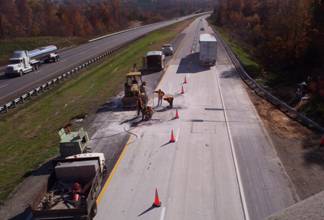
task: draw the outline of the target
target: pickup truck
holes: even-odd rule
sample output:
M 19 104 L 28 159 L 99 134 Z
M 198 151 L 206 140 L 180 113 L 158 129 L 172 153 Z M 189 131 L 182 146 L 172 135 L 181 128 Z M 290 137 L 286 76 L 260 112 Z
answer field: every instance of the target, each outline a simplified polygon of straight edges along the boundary
M 101 153 L 86 153 L 67 157 L 65 159 L 53 161 L 53 170 L 48 179 L 47 185 L 41 190 L 38 196 L 35 195 L 35 200 L 30 206 L 30 207 L 34 220 L 65 219 L 69 219 L 92 220 L 97 212 L 97 205 L 96 200 L 101 190 L 102 182 L 106 172 L 105 165 L 105 156 Z

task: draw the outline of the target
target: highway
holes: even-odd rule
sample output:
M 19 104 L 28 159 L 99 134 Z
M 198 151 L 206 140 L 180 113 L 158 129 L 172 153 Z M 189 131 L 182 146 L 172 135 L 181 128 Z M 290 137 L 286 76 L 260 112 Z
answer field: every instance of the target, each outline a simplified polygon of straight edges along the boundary
M 23 76 L 23 77 L 7 78 L 2 75 L 0 78 L 0 106 L 18 97 L 36 87 L 41 85 L 49 80 L 54 78 L 80 64 L 108 50 L 115 48 L 141 36 L 158 29 L 187 19 L 196 15 L 191 15 L 189 16 L 183 17 L 167 21 L 165 21 L 145 26 L 125 32 L 107 37 L 99 40 L 87 43 L 71 49 L 65 50 L 60 53 L 61 60 L 57 63 L 46 64 L 42 65 L 38 71 L 29 73 Z
M 200 33 L 212 31 L 204 19 L 197 19 L 183 31 L 184 37 L 158 86 L 167 93 L 175 97 L 174 107 L 179 110 L 180 119 L 174 119 L 175 110 L 166 108 L 167 103 L 163 103 L 163 107 L 156 107 L 152 121 L 142 123 L 132 129 L 130 124 L 115 121 L 111 123 L 101 123 L 100 130 L 93 136 L 113 135 L 112 131 L 121 132 L 127 129 L 131 129 L 131 135 L 105 186 L 98 199 L 98 213 L 95 220 L 116 219 L 121 219 L 200 220 L 216 219 L 223 220 L 260 220 L 295 203 L 296 201 L 294 190 L 278 158 L 266 131 L 247 93 L 246 88 L 236 72 L 222 45 L 218 46 L 218 60 L 216 66 L 209 68 L 203 68 L 198 65 L 197 51 L 199 51 L 197 40 Z M 152 207 L 156 187 L 162 204 L 159 208 Z M 135 112 L 119 112 L 124 121 L 131 120 L 135 116 Z M 171 130 L 174 130 L 176 143 L 169 143 Z M 157 98 L 150 100 L 150 104 L 156 106 Z M 184 89 L 184 94 L 180 94 L 182 85 Z M 188 83 L 182 84 L 186 76 Z M 205 31 L 200 31 L 201 27 L 205 27 Z M 102 143 L 103 148 L 110 148 Z

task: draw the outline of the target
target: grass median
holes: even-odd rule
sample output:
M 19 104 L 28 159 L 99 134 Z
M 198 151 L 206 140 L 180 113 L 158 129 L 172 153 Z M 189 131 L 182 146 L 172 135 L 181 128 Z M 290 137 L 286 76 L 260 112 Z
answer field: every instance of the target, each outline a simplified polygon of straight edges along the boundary
M 29 172 L 36 168 L 50 158 L 58 154 L 58 147 L 59 139 L 57 131 L 75 116 L 82 114 L 94 114 L 98 107 L 104 103 L 110 97 L 114 96 L 121 90 L 125 75 L 131 68 L 134 63 L 141 64 L 142 58 L 146 51 L 160 48 L 162 44 L 170 41 L 188 25 L 193 20 L 189 20 L 158 30 L 138 40 L 96 66 L 83 72 L 78 76 L 66 82 L 57 88 L 48 92 L 37 99 L 28 103 L 19 109 L 9 113 L 0 119 L 0 203 L 4 202 L 19 183 L 27 176 Z
M 226 30 L 220 27 L 214 25 L 224 41 L 225 41 L 227 45 L 229 45 L 242 64 L 246 71 L 254 77 L 256 77 L 260 74 L 262 69 L 259 63 L 248 53 L 249 49 L 243 48 L 238 42 L 234 40 Z

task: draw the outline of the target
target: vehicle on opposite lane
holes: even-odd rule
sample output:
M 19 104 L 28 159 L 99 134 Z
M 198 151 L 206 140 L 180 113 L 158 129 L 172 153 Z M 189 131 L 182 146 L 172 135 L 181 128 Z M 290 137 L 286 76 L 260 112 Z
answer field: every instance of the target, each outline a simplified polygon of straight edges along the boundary
M 59 49 L 54 45 L 50 45 L 50 46 L 41 47 L 31 51 L 22 50 L 14 51 L 13 55 L 12 56 L 9 60 L 10 64 L 8 64 L 5 70 L 5 74 L 7 77 L 18 76 L 22 76 L 22 75 L 39 69 L 39 68 L 42 63 L 57 62 L 59 59 L 59 55 L 55 52 Z

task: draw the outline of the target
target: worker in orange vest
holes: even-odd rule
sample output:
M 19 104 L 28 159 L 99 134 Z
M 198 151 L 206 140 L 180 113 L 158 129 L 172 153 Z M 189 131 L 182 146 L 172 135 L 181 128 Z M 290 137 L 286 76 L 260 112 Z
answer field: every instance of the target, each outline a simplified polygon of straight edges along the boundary
M 167 96 L 163 99 L 169 103 L 169 108 L 173 109 L 171 108 L 173 108 L 173 104 L 174 98 L 173 96 Z
M 158 101 L 157 106 L 158 106 L 162 105 L 162 101 L 165 94 L 161 89 L 158 90 L 153 92 L 156 93 L 157 93 L 158 97 Z

